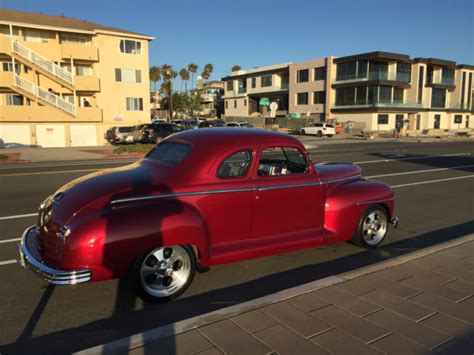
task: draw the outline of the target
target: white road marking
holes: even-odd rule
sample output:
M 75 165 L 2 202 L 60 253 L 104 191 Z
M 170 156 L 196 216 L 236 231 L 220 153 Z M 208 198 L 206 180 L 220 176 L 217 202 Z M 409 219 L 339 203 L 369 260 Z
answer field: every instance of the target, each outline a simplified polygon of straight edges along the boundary
M 10 216 L 6 216 L 0 217 L 0 221 L 2 220 L 6 220 L 15 219 L 31 217 L 39 215 L 36 213 L 31 213 L 29 214 L 16 215 Z
M 73 170 L 53 171 L 38 172 L 24 173 L 3 174 L 0 174 L 0 177 L 8 177 L 25 176 L 38 175 L 59 174 L 70 173 L 83 172 L 87 172 L 98 171 L 102 169 L 80 169 L 78 170 Z
M 449 154 L 434 156 L 423 156 L 411 157 L 395 159 L 388 159 L 374 160 L 362 161 L 354 162 L 354 164 L 366 164 L 377 163 L 394 162 L 412 160 L 437 159 L 436 158 L 444 157 L 459 156 L 469 156 L 472 154 L 470 153 L 457 153 L 453 154 Z
M 474 167 L 474 165 L 464 165 L 462 166 L 458 166 L 443 168 L 428 169 L 422 170 L 411 171 L 398 173 L 384 174 L 380 175 L 366 176 L 366 178 L 374 178 L 387 177 L 405 175 L 423 173 L 430 172 L 445 171 L 455 169 Z
M 14 238 L 12 239 L 0 240 L 0 244 L 3 244 L 12 242 L 16 242 L 21 240 L 21 238 Z
M 22 164 L 16 164 L 13 168 L 10 164 L 10 166 L 0 166 L 0 170 L 19 169 L 39 168 L 48 167 L 74 166 L 81 165 L 97 165 L 116 164 L 131 163 L 136 161 L 139 159 L 117 159 L 119 158 L 111 160 L 100 160 L 100 159 L 93 161 L 81 161 L 66 163 L 48 163 L 26 164 L 28 163 Z
M 427 184 L 435 183 L 440 182 L 455 180 L 465 179 L 470 178 L 474 178 L 474 174 L 472 175 L 464 176 L 451 178 L 441 179 L 426 181 L 411 183 L 396 185 L 392 185 L 391 187 L 392 189 L 397 188 L 411 186 Z
M 17 263 L 17 260 L 7 260 L 5 261 L 0 261 L 0 266 L 6 265 L 13 264 Z

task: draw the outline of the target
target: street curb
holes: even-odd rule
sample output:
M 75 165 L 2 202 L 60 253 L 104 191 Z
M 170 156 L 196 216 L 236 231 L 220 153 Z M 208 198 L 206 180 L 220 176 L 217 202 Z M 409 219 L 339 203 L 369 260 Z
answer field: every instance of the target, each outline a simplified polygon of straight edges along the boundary
M 462 237 L 387 260 L 338 275 L 334 275 L 272 294 L 239 304 L 221 309 L 174 323 L 163 326 L 97 346 L 74 353 L 78 355 L 113 354 L 128 351 L 169 336 L 175 335 L 212 323 L 274 303 L 319 289 L 331 286 L 369 274 L 388 268 L 393 267 L 450 248 L 463 244 L 470 241 L 474 241 L 474 234 L 470 234 Z

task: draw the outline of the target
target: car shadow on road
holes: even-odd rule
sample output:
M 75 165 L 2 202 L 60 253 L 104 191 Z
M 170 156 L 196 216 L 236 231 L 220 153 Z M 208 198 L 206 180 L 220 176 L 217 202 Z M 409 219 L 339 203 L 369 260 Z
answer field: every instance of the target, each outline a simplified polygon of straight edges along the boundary
M 362 250 L 358 253 L 319 263 L 303 266 L 290 270 L 269 275 L 247 282 L 186 297 L 186 294 L 170 303 L 164 304 L 147 304 L 144 309 L 134 310 L 135 295 L 131 294 L 128 279 L 121 280 L 116 291 L 119 298 L 112 317 L 88 323 L 78 327 L 30 338 L 31 330 L 44 308 L 43 304 L 48 299 L 41 300 L 31 320 L 32 324 L 25 328 L 25 336 L 21 341 L 0 347 L 0 354 L 21 353 L 28 353 L 34 348 L 36 353 L 69 353 L 108 342 L 161 326 L 217 310 L 232 304 L 240 303 L 330 276 L 336 275 L 362 267 L 467 235 L 474 231 L 474 220 L 460 224 L 419 235 L 414 237 L 386 244 L 375 250 Z M 114 350 L 106 347 L 102 354 L 112 354 Z M 152 347 L 144 347 L 145 353 L 153 353 Z M 166 352 L 173 354 L 173 350 Z

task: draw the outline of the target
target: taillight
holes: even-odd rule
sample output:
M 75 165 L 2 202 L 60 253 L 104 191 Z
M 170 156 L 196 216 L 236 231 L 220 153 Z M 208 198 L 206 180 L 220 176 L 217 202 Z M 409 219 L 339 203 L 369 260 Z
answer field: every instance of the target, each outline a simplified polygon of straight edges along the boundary
M 114 136 L 115 139 L 118 139 L 119 137 L 116 133 Z
M 324 132 L 326 129 L 326 127 L 323 127 Z

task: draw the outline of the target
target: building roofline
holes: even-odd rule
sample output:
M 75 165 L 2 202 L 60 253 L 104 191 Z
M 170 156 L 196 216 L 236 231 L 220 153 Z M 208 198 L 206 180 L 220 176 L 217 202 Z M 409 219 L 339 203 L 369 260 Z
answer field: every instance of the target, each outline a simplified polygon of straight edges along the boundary
M 412 59 L 410 59 L 409 55 L 402 54 L 390 52 L 374 51 L 375 52 L 370 52 L 359 54 L 342 57 L 338 57 L 333 59 L 333 63 L 338 63 L 362 59 L 378 58 L 382 59 L 397 60 L 409 62 L 412 62 Z
M 418 58 L 414 58 L 414 62 L 417 63 L 422 63 L 436 65 L 443 66 L 454 67 L 456 66 L 456 62 L 442 59 L 434 58 L 430 58 L 416 57 Z
M 457 65 L 457 68 L 460 69 L 465 69 L 474 70 L 474 65 L 464 64 L 461 64 Z
M 281 71 L 281 70 L 288 69 L 291 64 L 293 64 L 293 62 L 287 62 L 289 63 L 284 63 L 267 66 L 254 68 L 250 69 L 237 71 L 235 75 L 231 75 L 221 78 L 221 81 L 229 81 L 229 80 L 247 77 L 253 76 L 251 75 L 255 74 L 268 74 Z

